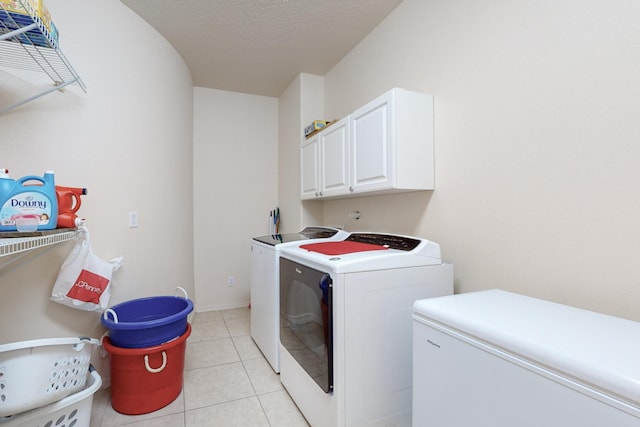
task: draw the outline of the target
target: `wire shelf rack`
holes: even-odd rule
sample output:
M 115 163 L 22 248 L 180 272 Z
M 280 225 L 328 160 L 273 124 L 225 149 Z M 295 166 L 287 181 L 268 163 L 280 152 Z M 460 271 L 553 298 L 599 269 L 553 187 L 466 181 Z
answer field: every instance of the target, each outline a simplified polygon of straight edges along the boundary
M 26 13 L 17 13 L 11 9 L 11 3 L 0 2 L 0 67 L 22 70 L 41 72 L 47 75 L 53 84 L 52 87 L 4 108 L 0 108 L 0 115 L 26 103 L 72 84 L 77 84 L 86 93 L 85 85 L 71 64 L 58 46 L 57 31 L 52 23 L 46 24 L 38 12 L 34 8 L 30 0 L 13 0 L 13 7 L 21 9 Z M 40 3 L 40 8 L 44 7 Z
M 78 235 L 76 230 L 63 230 L 65 231 L 56 232 L 42 236 L 24 237 L 0 238 L 0 257 L 3 257 L 28 251 L 65 242 L 74 238 Z

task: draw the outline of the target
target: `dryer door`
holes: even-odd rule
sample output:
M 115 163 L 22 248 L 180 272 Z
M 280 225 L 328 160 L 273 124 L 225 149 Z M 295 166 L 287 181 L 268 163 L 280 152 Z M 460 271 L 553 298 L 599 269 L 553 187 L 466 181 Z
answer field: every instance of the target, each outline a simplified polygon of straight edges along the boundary
M 333 391 L 332 298 L 332 280 L 328 273 L 322 272 L 281 257 L 280 262 L 280 343 L 315 382 L 327 393 Z

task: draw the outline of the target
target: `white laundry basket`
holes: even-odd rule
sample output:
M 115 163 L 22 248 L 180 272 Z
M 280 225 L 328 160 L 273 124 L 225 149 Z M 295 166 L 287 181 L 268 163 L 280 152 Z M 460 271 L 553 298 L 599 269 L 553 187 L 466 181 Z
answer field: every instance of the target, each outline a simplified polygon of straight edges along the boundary
M 83 390 L 48 405 L 12 416 L 5 418 L 0 418 L 0 427 L 90 427 L 93 395 L 102 386 L 102 379 L 96 370 L 90 365 L 86 382 L 86 386 Z
M 83 389 L 87 380 L 92 350 L 94 346 L 99 345 L 99 340 L 91 338 L 60 338 L 25 341 L 0 345 L 0 417 L 5 417 L 17 414 L 55 402 Z

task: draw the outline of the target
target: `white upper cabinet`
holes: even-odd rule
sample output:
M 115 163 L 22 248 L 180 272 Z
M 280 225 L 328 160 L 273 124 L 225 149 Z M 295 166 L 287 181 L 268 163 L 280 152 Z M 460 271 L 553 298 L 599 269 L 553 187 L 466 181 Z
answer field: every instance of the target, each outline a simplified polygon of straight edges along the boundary
M 316 135 L 302 143 L 301 150 L 301 199 L 307 199 L 320 197 L 320 166 L 319 143 L 319 134 Z
M 351 137 L 352 157 L 351 168 L 353 193 L 377 191 L 399 191 L 432 190 L 434 186 L 433 155 L 433 96 L 399 89 L 394 89 L 360 108 L 350 115 L 351 121 Z
M 323 131 L 315 135 L 303 143 L 301 150 L 302 199 L 340 196 L 348 193 L 350 182 L 350 169 L 349 121 L 345 118 L 335 123 Z
M 349 162 L 350 151 L 349 140 L 349 121 L 346 119 L 342 119 L 331 126 L 320 134 L 320 156 L 322 160 L 320 169 L 321 173 L 321 189 L 322 197 L 329 197 L 342 195 L 348 192 L 350 183 Z
M 371 191 L 389 188 L 394 177 L 395 161 L 392 143 L 393 137 L 392 131 L 393 126 L 392 117 L 394 106 L 394 96 L 390 92 L 355 111 L 350 118 L 352 123 L 351 144 L 353 156 L 353 161 L 351 166 L 352 182 L 352 191 Z
M 433 126 L 433 96 L 396 88 L 375 99 L 338 122 L 328 127 L 304 143 L 302 147 L 302 198 L 331 198 L 422 190 L 434 190 Z M 313 141 L 317 143 L 316 159 L 313 163 L 308 150 Z M 309 185 L 312 168 L 316 170 L 317 185 Z

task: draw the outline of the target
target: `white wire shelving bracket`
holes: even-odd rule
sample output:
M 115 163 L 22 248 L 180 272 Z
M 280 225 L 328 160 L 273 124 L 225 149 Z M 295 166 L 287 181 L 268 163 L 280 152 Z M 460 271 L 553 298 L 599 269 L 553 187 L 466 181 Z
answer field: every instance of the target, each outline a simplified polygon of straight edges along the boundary
M 72 84 L 77 84 L 86 94 L 86 86 L 58 46 L 57 40 L 27 0 L 13 0 L 27 11 L 28 15 L 17 14 L 9 11 L 7 4 L 0 2 L 0 67 L 40 72 L 46 74 L 53 83 L 52 87 L 6 107 L 0 107 L 0 115 L 41 97 Z

